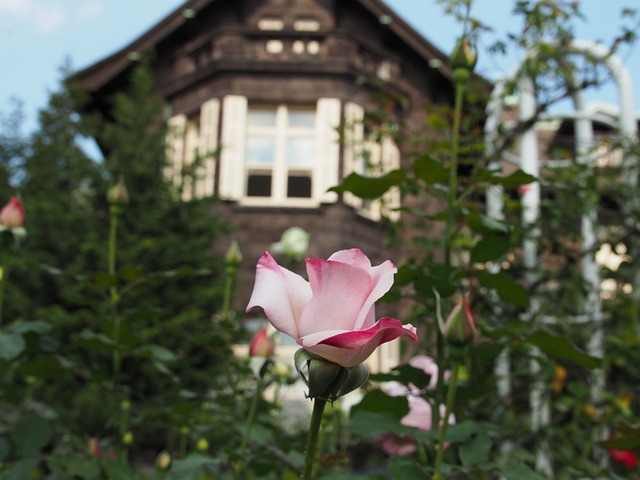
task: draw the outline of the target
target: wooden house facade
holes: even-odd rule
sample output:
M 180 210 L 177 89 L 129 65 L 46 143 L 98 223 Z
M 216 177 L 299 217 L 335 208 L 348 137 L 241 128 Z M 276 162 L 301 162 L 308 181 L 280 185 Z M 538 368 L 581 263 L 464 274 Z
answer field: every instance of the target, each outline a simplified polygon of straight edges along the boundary
M 182 198 L 217 197 L 216 211 L 236 224 L 234 235 L 245 257 L 245 267 L 240 278 L 239 308 L 249 297 L 256 259 L 291 226 L 299 226 L 311 234 L 308 256 L 325 258 L 336 250 L 358 246 L 375 262 L 397 256 L 383 245 L 387 234 L 380 221 L 384 216 L 393 222 L 398 219 L 399 192 L 389 192 L 382 201 L 369 202 L 327 191 L 351 172 L 378 174 L 403 166 L 405 145 L 397 141 L 397 132 L 380 129 L 374 134 L 366 112 L 383 111 L 391 125 L 402 125 L 408 133 L 423 128 L 426 102 L 452 104 L 453 91 L 447 57 L 426 40 L 380 0 L 189 0 L 123 49 L 78 73 L 76 78 L 91 97 L 89 109 L 107 114 L 109 97 L 126 85 L 128 74 L 143 54 L 153 51 L 151 67 L 169 126 L 167 176 L 183 185 Z M 195 174 L 184 182 L 183 171 L 196 161 Z

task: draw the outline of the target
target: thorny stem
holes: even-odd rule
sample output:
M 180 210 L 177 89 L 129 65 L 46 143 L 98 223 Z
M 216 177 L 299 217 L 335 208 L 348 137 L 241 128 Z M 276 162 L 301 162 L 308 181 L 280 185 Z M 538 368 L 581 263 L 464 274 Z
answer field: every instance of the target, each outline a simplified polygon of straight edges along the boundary
M 118 222 L 118 213 L 112 211 L 110 217 L 109 245 L 108 246 L 108 273 L 110 277 L 114 277 L 116 273 L 116 245 Z M 118 376 L 120 369 L 120 362 L 121 364 L 119 340 L 120 332 L 120 318 L 116 311 L 114 316 L 113 335 L 114 344 L 113 363 L 113 367 L 114 375 Z M 112 305 L 115 311 L 118 300 L 118 296 L 117 287 L 114 285 L 110 287 L 110 296 Z
M 234 266 L 228 265 L 226 270 L 227 274 L 225 285 L 224 295 L 223 300 L 223 307 L 222 312 L 223 318 L 227 319 L 229 316 L 233 285 L 235 281 L 235 277 L 237 268 Z
M 309 431 L 305 456 L 305 463 L 304 467 L 303 480 L 313 480 L 313 471 L 316 455 L 316 448 L 318 441 L 318 437 L 326 401 L 319 398 L 315 398 Z
M 434 473 L 432 480 L 441 480 L 441 466 L 445 448 L 445 440 L 450 416 L 453 409 L 453 405 L 455 401 L 455 397 L 460 367 L 460 364 L 456 361 L 453 366 L 449 383 L 447 396 L 445 413 L 440 430 L 439 441 L 437 446 L 437 450 Z M 439 410 L 436 405 L 436 410 Z
M 259 399 L 262 395 L 263 383 L 261 378 L 257 378 L 256 389 L 253 396 L 249 411 L 247 422 L 241 444 L 240 449 L 240 462 L 237 467 L 236 472 L 236 479 L 242 480 L 246 461 L 246 451 L 251 430 L 255 421 L 255 418 Z
M 5 285 L 8 280 L 8 274 L 9 272 L 7 258 L 7 246 L 3 244 L 1 246 L 2 250 L 0 253 L 0 326 L 2 326 Z
M 456 223 L 456 215 L 458 198 L 457 189 L 458 188 L 457 177 L 461 117 L 465 82 L 455 82 L 455 91 L 454 120 L 452 135 L 451 154 L 449 166 L 449 183 L 447 211 L 445 230 L 444 260 L 445 264 L 445 270 L 447 278 L 451 275 L 453 234 Z M 445 344 L 442 332 L 437 328 L 437 339 L 436 362 L 439 366 L 443 365 L 445 353 Z M 442 398 L 442 386 L 444 382 L 444 368 L 439 368 L 438 373 L 438 379 L 436 387 L 436 403 L 439 404 Z M 440 418 L 439 407 L 436 405 L 433 414 L 433 428 L 437 428 Z

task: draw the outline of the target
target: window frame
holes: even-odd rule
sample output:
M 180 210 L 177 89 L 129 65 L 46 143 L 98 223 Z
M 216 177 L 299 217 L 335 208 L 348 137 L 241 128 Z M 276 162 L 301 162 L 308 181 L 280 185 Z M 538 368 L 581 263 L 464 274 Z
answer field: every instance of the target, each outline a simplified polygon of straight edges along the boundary
M 244 186 L 241 203 L 246 205 L 269 206 L 277 205 L 309 207 L 318 205 L 318 199 L 314 198 L 314 189 L 313 184 L 318 181 L 316 173 L 317 128 L 318 114 L 316 105 L 295 105 L 280 103 L 278 104 L 248 104 L 247 111 L 244 168 Z M 269 138 L 273 140 L 273 165 L 265 165 L 258 162 L 252 163 L 249 158 L 249 144 L 250 138 Z M 308 162 L 301 164 L 289 164 L 288 159 L 288 140 L 298 138 L 312 140 L 313 145 Z M 249 181 L 252 174 L 257 175 L 271 174 L 271 187 L 269 196 L 258 196 L 250 195 L 249 188 Z M 291 176 L 304 176 L 310 179 L 311 185 L 308 197 L 294 197 L 288 196 L 288 183 Z M 313 125 L 297 127 L 290 125 L 290 114 L 293 111 L 314 112 Z M 273 125 L 251 125 L 251 112 L 262 110 L 275 112 Z

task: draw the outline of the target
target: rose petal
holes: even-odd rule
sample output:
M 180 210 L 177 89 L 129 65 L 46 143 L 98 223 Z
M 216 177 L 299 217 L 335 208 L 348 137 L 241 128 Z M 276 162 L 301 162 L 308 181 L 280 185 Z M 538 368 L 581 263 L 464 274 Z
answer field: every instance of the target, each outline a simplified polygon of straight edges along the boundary
M 358 330 L 371 327 L 375 321 L 374 305 L 376 301 L 380 299 L 384 294 L 388 292 L 393 284 L 395 274 L 398 270 L 393 263 L 385 260 L 382 264 L 371 269 L 372 281 L 374 286 L 365 302 L 364 302 L 360 317 L 357 320 L 354 329 Z
M 312 294 L 310 286 L 302 277 L 278 265 L 269 253 L 265 252 L 260 259 L 256 268 L 256 278 L 253 292 L 247 307 L 247 312 L 257 306 L 262 307 L 270 323 L 278 330 L 296 339 L 299 337 L 299 321 L 305 307 L 311 299 Z
M 372 269 L 371 263 L 368 257 L 359 249 L 353 248 L 354 249 L 343 250 L 336 252 L 329 257 L 328 261 L 335 261 L 348 264 L 362 269 L 368 272 Z
M 426 374 L 430 375 L 430 380 L 427 389 L 433 389 L 437 386 L 438 376 L 438 366 L 432 358 L 426 355 L 417 355 L 410 359 L 408 363 L 411 367 L 422 369 Z
M 340 330 L 354 330 L 354 326 L 361 313 L 363 306 L 367 300 L 373 287 L 370 275 L 364 270 L 345 263 L 318 259 L 307 259 L 307 269 L 310 286 L 313 293 L 312 298 L 301 317 L 299 333 L 301 337 L 321 331 Z
M 409 335 L 413 340 L 417 340 L 416 328 L 408 324 L 403 326 L 399 320 L 385 317 L 368 329 L 357 331 L 328 331 L 324 331 L 308 335 L 298 340 L 298 344 L 313 354 L 348 368 L 359 364 L 365 361 L 379 345 L 395 339 L 403 335 Z
M 400 422 L 403 425 L 420 429 L 428 432 L 431 428 L 432 422 L 432 408 L 428 401 L 423 398 L 411 395 L 407 397 L 409 408 L 409 413 L 402 418 Z

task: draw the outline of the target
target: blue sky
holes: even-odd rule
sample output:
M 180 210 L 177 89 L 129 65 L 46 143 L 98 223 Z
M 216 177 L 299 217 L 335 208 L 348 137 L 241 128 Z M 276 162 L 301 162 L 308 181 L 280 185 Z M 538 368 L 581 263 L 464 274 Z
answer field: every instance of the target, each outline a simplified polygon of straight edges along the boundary
M 59 68 L 69 59 L 74 69 L 81 69 L 99 60 L 124 46 L 173 10 L 183 4 L 184 0 L 0 0 L 0 63 L 2 70 L 0 77 L 0 116 L 12 112 L 11 99 L 16 98 L 23 103 L 26 116 L 24 129 L 27 133 L 36 127 L 37 111 L 46 105 L 48 93 L 57 89 L 60 78 Z M 459 27 L 449 18 L 443 15 L 441 6 L 434 0 L 388 0 L 385 2 L 435 45 L 448 52 L 460 31 Z M 608 41 L 617 30 L 620 10 L 625 6 L 640 8 L 640 0 L 581 0 L 583 11 L 587 14 L 588 22 L 576 22 L 578 38 Z M 506 31 L 518 31 L 518 23 L 510 14 L 515 0 L 475 0 L 472 14 L 497 30 L 501 37 Z M 484 51 L 496 35 L 491 35 L 482 39 L 479 66 L 480 73 L 491 79 L 509 72 L 515 67 L 519 57 L 513 55 L 506 58 L 493 56 Z M 620 53 L 622 58 L 634 77 L 635 103 L 640 112 L 640 45 Z M 615 87 L 588 94 L 588 98 L 618 103 Z

